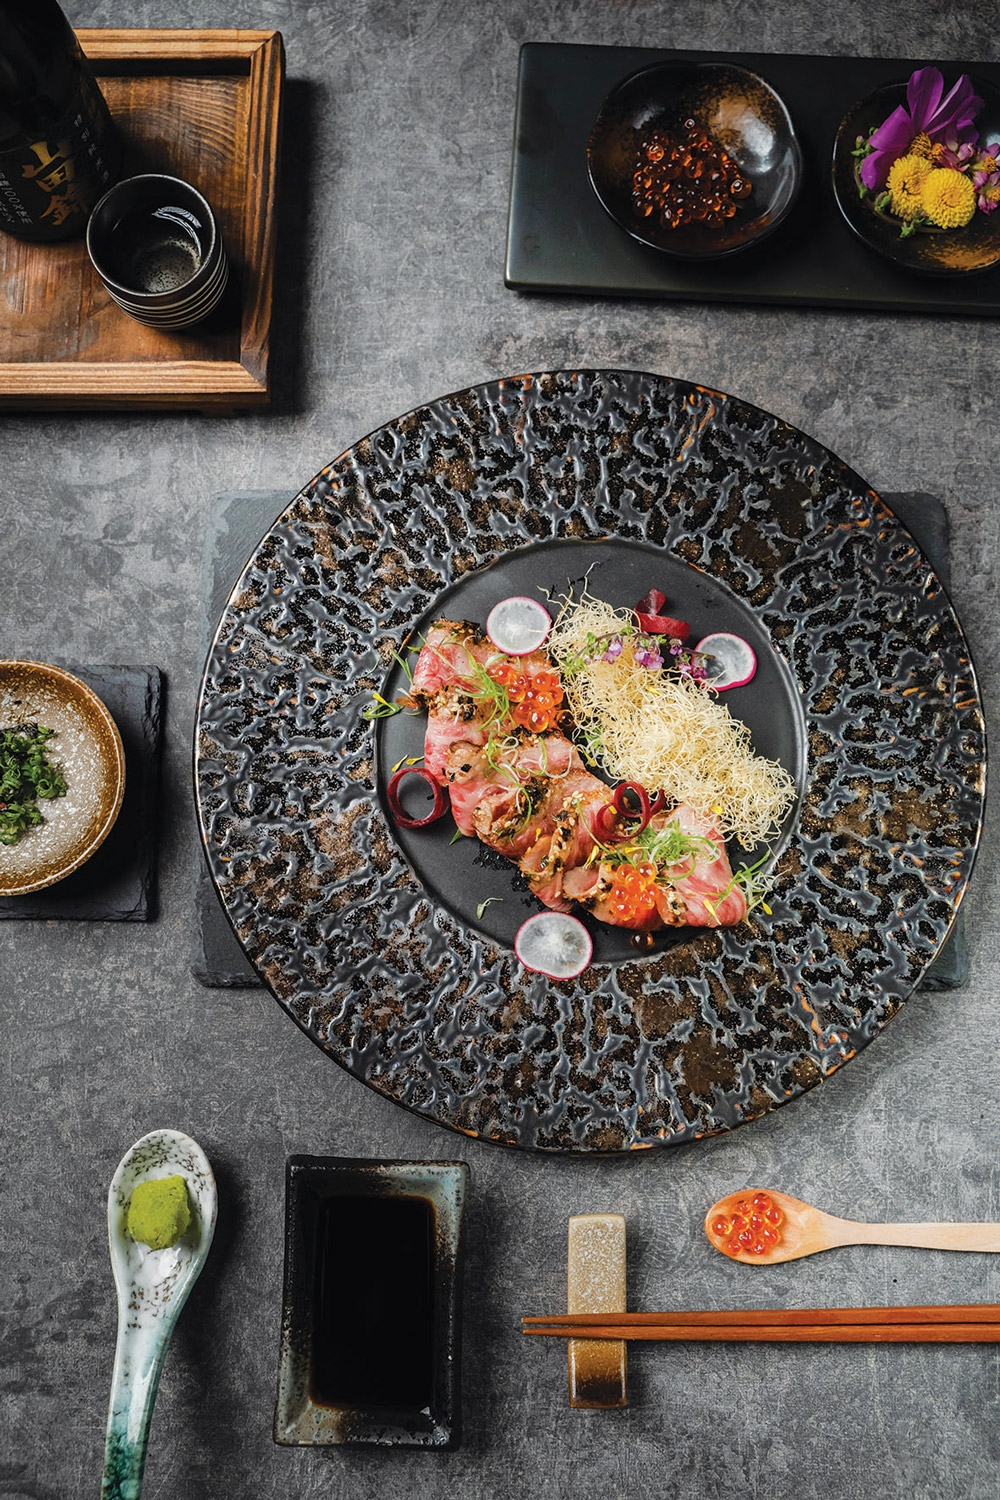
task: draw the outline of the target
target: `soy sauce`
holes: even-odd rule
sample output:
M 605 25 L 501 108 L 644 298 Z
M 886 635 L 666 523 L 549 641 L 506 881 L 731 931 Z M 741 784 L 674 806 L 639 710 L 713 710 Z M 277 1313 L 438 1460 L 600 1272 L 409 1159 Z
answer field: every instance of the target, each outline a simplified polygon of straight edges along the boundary
M 420 1197 L 337 1196 L 320 1207 L 317 1238 L 310 1392 L 313 1402 L 325 1406 L 426 1408 L 433 1396 L 434 1312 L 433 1277 L 434 1214 L 430 1201 Z

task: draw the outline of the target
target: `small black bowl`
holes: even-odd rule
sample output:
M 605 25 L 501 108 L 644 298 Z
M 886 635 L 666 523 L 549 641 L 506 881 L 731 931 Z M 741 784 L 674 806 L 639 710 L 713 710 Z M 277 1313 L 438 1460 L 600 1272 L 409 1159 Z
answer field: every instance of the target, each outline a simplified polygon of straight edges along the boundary
M 929 275 L 954 277 L 984 271 L 1000 262 L 1000 209 L 988 215 L 977 210 L 969 224 L 963 228 L 947 230 L 922 227 L 906 238 L 900 236 L 901 220 L 874 208 L 874 194 L 860 195 L 859 160 L 853 154 L 859 139 L 866 140 L 872 130 L 883 123 L 898 105 L 906 104 L 906 83 L 879 88 L 854 105 L 841 122 L 835 141 L 833 159 L 833 190 L 839 208 L 850 229 L 869 247 L 897 265 L 908 270 Z M 985 102 L 975 122 L 983 142 L 1000 138 L 1000 96 L 990 87 L 973 79 L 975 91 Z
M 762 77 L 733 63 L 662 62 L 629 76 L 606 97 L 588 142 L 588 168 L 593 189 L 609 215 L 639 243 L 690 260 L 718 259 L 747 248 L 773 232 L 789 213 L 801 180 L 801 152 L 791 117 L 782 99 Z M 697 223 L 663 227 L 655 217 L 642 218 L 632 203 L 633 176 L 644 136 L 654 127 L 678 132 L 687 118 L 693 119 L 733 158 L 752 184 L 752 194 L 740 203 L 734 216 L 718 227 Z

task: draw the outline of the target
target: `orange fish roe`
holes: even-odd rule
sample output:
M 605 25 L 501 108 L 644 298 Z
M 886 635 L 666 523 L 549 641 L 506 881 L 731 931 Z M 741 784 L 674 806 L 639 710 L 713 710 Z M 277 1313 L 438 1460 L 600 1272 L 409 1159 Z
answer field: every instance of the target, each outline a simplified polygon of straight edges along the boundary
M 640 865 L 626 864 L 619 866 L 615 872 L 609 898 L 614 913 L 623 925 L 650 920 L 658 910 L 653 892 L 656 884 L 656 866 L 644 863 Z
M 780 1228 L 785 1216 L 767 1192 L 756 1192 L 753 1197 L 738 1200 L 730 1214 L 719 1214 L 711 1221 L 710 1230 L 717 1248 L 732 1257 L 741 1254 L 764 1255 L 782 1242 Z
M 536 733 L 544 733 L 556 727 L 562 714 L 564 703 L 560 678 L 556 671 L 544 668 L 532 673 L 525 672 L 516 659 L 503 658 L 487 666 L 487 674 L 493 682 L 506 691 L 511 707 L 511 716 L 515 724 Z

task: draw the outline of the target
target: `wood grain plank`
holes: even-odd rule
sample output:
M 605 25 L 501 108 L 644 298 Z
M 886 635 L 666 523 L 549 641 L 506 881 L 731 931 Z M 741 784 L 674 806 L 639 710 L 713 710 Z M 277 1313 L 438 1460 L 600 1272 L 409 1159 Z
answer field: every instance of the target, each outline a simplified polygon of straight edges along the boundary
M 281 37 L 276 35 L 257 50 L 251 62 L 247 159 L 256 163 L 255 191 L 244 193 L 243 245 L 245 266 L 253 268 L 254 284 L 245 288 L 241 361 L 260 383 L 267 385 L 277 222 L 277 192 L 281 129 L 282 88 L 284 73 L 284 55 Z
M 255 52 L 278 34 L 271 31 L 232 29 L 146 29 L 78 28 L 76 33 L 87 57 L 96 63 L 117 63 L 127 59 L 155 62 L 172 60 L 198 63 L 231 59 L 248 63 Z

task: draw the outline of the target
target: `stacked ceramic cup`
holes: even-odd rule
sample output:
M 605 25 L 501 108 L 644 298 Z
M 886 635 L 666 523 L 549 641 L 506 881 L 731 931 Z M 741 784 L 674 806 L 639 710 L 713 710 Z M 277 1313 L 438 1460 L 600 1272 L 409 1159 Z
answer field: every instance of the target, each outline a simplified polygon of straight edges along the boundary
M 228 260 L 214 215 L 205 198 L 190 184 L 169 176 L 148 173 L 118 182 L 96 205 L 87 228 L 87 249 L 94 267 L 114 301 L 135 320 L 154 328 L 177 330 L 205 320 L 217 306 L 226 290 L 229 274 Z

